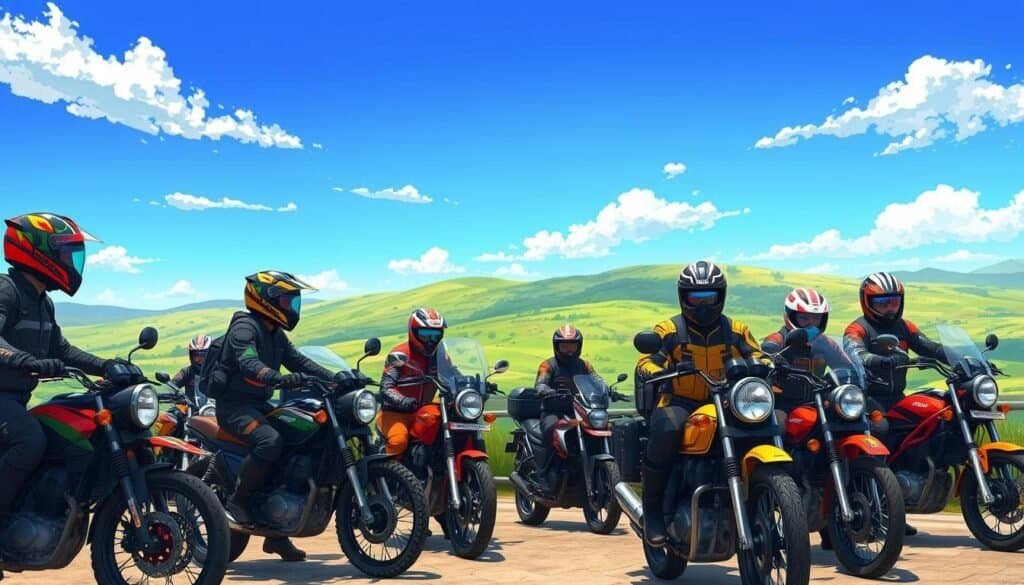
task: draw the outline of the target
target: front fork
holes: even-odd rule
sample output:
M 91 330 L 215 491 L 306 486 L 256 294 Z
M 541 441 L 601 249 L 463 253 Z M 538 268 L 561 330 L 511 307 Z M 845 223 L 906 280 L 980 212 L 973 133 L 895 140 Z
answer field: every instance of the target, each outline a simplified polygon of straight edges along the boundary
M 744 489 L 741 476 L 740 467 L 732 442 L 732 438 L 728 436 L 722 436 L 722 442 L 723 452 L 729 491 L 736 520 L 738 544 L 741 550 L 751 550 L 752 546 L 749 523 L 746 511 Z M 719 425 L 724 426 L 726 412 L 720 394 L 714 393 L 713 398 Z
M 593 462 L 589 458 L 585 443 L 583 436 L 583 421 L 580 414 L 574 411 L 577 422 L 576 430 L 579 443 L 579 451 L 584 474 L 585 486 L 588 497 L 594 496 L 594 490 L 592 483 Z
M 960 404 L 954 383 L 949 382 L 948 386 L 952 404 L 965 441 L 968 448 L 968 456 L 976 478 L 983 503 L 990 504 L 995 500 L 982 467 L 978 447 L 974 439 Z M 988 429 L 991 434 L 995 432 L 994 425 Z
M 836 448 L 834 436 L 829 427 L 827 413 L 820 393 L 815 392 L 815 401 L 822 427 L 830 468 L 843 522 L 850 523 L 855 519 L 846 489 L 846 483 L 843 471 L 842 463 Z
M 131 519 L 134 542 L 137 544 L 139 550 L 148 549 L 153 542 L 143 521 L 142 512 L 132 477 L 130 465 L 126 454 L 121 444 L 119 435 L 111 420 L 103 426 L 110 446 L 113 470 L 117 474 L 119 484 L 123 492 Z M 97 393 L 95 397 L 97 413 L 106 410 L 101 394 Z
M 452 505 L 458 510 L 462 507 L 461 499 L 459 494 L 457 478 L 455 467 L 455 460 L 454 445 L 451 432 L 449 426 L 449 420 L 445 400 L 440 400 L 440 406 L 442 421 L 442 430 L 446 461 L 446 469 Z
M 347 439 L 339 423 L 331 401 L 325 397 L 323 403 L 328 415 L 335 433 L 337 444 L 341 454 L 346 475 L 353 488 L 359 508 L 362 522 L 366 525 L 374 524 L 375 518 L 368 504 L 365 490 L 360 479 L 354 455 L 347 443 Z

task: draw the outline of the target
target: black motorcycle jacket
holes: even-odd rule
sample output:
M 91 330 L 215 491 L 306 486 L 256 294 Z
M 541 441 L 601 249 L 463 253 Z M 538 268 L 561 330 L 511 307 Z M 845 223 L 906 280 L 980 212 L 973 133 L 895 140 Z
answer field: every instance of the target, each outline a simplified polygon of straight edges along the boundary
M 866 370 L 870 374 L 867 391 L 869 396 L 902 394 L 906 387 L 907 369 L 886 370 L 883 366 L 885 357 L 873 352 L 875 343 L 878 337 L 886 334 L 895 335 L 899 340 L 899 348 L 905 352 L 909 350 L 921 356 L 946 362 L 945 353 L 941 345 L 929 339 L 913 322 L 902 318 L 886 323 L 871 320 L 861 317 L 849 325 L 845 331 L 845 340 L 861 359 Z
M 535 387 L 539 391 L 545 388 L 552 390 L 563 389 L 575 391 L 576 387 L 573 378 L 578 375 L 596 375 L 595 370 L 590 362 L 577 357 L 571 364 L 563 365 L 554 356 L 544 361 L 539 365 Z

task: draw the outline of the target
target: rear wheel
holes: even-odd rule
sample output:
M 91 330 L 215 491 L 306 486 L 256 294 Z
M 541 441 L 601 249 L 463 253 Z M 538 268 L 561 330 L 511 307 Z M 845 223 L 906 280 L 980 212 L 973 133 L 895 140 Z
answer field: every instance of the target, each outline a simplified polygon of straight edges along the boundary
M 462 465 L 462 479 L 459 484 L 460 504 L 458 509 L 454 509 L 453 504 L 448 503 L 446 516 L 452 548 L 457 556 L 467 559 L 476 559 L 487 549 L 492 536 L 496 519 L 496 489 L 492 472 L 485 460 L 465 460 Z
M 998 551 L 1011 552 L 1024 549 L 1024 453 L 989 452 L 989 472 L 986 476 L 995 501 L 987 505 L 982 501 L 973 469 L 965 467 L 961 494 L 961 505 L 963 517 L 972 534 L 986 546 Z
M 608 534 L 614 530 L 618 524 L 622 512 L 614 495 L 614 486 L 619 482 L 620 478 L 618 467 L 614 461 L 598 461 L 593 470 L 592 484 L 593 494 L 588 494 L 583 503 L 584 516 L 591 531 L 597 534 Z
M 902 550 L 905 522 L 905 512 L 903 496 L 897 479 L 890 469 L 880 462 L 867 459 L 852 462 L 848 494 L 854 518 L 849 524 L 843 521 L 837 500 L 834 499 L 827 523 L 828 534 L 839 561 L 846 570 L 853 575 L 866 578 L 876 578 L 888 572 L 897 561 Z
M 687 561 L 667 547 L 656 548 L 651 546 L 644 541 L 643 548 L 646 561 L 652 574 L 659 579 L 668 580 L 672 580 L 678 578 L 685 570 L 687 566 Z
M 750 493 L 747 504 L 747 512 L 751 533 L 752 549 L 740 550 L 738 556 L 741 581 L 742 585 L 805 585 L 809 582 L 810 562 L 810 549 L 808 531 L 800 493 L 794 481 L 782 468 L 763 466 L 756 469 L 750 484 Z
M 528 495 L 521 493 L 517 488 L 515 495 L 516 510 L 521 522 L 527 525 L 541 525 L 549 515 L 550 509 L 533 501 Z M 535 459 L 524 451 L 524 447 L 520 444 L 517 450 L 514 468 L 523 478 L 529 478 L 537 473 Z

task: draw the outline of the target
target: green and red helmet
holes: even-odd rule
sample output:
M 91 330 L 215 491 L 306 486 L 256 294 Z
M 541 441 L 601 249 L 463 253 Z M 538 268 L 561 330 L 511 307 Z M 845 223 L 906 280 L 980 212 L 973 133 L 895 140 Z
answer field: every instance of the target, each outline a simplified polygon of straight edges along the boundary
M 7 226 L 4 238 L 4 257 L 9 264 L 40 279 L 48 290 L 61 290 L 70 296 L 74 295 L 80 287 L 85 263 L 85 241 L 99 241 L 83 230 L 68 217 L 50 213 L 31 213 L 4 220 Z

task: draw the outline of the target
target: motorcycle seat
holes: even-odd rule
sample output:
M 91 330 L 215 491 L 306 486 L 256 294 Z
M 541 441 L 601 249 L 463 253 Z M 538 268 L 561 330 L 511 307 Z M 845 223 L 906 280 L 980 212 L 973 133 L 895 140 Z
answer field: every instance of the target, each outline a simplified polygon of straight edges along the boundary
M 521 422 L 527 436 L 531 443 L 539 445 L 542 443 L 542 433 L 539 419 L 526 419 Z
M 248 447 L 247 443 L 238 437 L 220 427 L 215 417 L 201 416 L 193 416 L 187 423 L 188 428 L 208 440 L 216 442 L 233 444 Z

